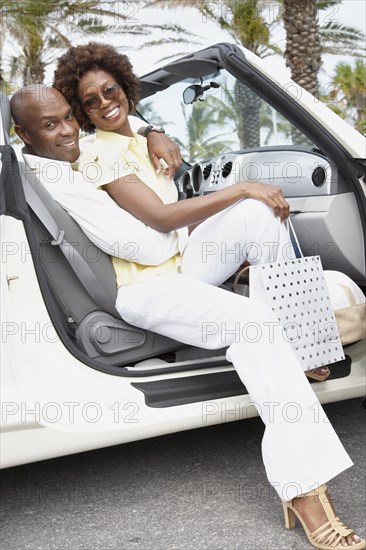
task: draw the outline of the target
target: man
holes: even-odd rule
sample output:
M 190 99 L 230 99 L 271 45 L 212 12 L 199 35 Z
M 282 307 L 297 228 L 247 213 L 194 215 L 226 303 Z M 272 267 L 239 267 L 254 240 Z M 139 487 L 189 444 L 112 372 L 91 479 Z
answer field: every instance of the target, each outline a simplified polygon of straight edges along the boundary
M 163 272 L 145 282 L 120 288 L 119 292 L 131 286 L 137 289 L 127 296 L 121 316 L 139 326 L 143 326 L 147 319 L 152 330 L 180 339 L 189 344 L 209 348 L 221 348 L 228 345 L 227 356 L 237 370 L 266 426 L 262 444 L 263 457 L 268 478 L 281 498 L 298 510 L 307 525 L 314 529 L 324 525 L 327 520 L 321 499 L 298 497 L 330 479 L 353 464 L 335 433 L 303 373 L 289 344 L 280 337 L 266 337 L 263 331 L 261 341 L 248 340 L 235 330 L 237 324 L 241 329 L 248 322 L 255 323 L 265 330 L 265 324 L 278 323 L 272 311 L 263 305 L 233 294 L 188 274 L 172 274 Z M 184 250 L 176 231 L 162 233 L 149 227 L 117 205 L 108 194 L 85 181 L 71 166 L 79 157 L 79 129 L 68 103 L 56 90 L 40 86 L 30 86 L 14 95 L 11 102 L 16 131 L 26 145 L 25 164 L 37 172 L 41 181 L 53 196 L 79 224 L 92 241 L 106 252 L 126 259 L 125 243 L 137 242 L 139 246 L 136 261 L 148 266 L 159 266 Z M 274 229 L 278 225 L 268 208 L 258 201 L 253 201 L 254 213 L 259 203 L 259 212 L 267 221 L 261 226 Z M 302 413 L 297 422 L 289 421 L 282 414 L 286 406 L 294 402 Z M 342 546 L 364 547 L 361 540 L 349 530 L 341 539 Z M 145 285 L 144 293 L 150 292 L 151 297 L 149 310 L 139 310 L 139 290 Z M 219 213 L 223 222 L 241 209 L 234 206 Z M 205 322 L 217 327 L 214 334 L 206 334 L 206 341 L 201 331 Z M 313 412 L 316 405 L 318 413 L 318 421 L 314 423 Z M 335 522 L 331 529 L 335 536 L 338 529 Z M 212 261 L 222 264 L 221 255 Z M 178 162 L 168 158 L 171 167 Z M 156 157 L 164 157 L 160 150 Z M 252 224 L 260 220 L 254 216 Z
M 37 173 L 50 194 L 62 205 L 82 228 L 88 237 L 107 254 L 114 255 L 117 251 L 131 251 L 130 244 L 138 239 L 142 243 L 138 252 L 138 261 L 144 264 L 152 262 L 162 263 L 178 252 L 177 240 L 174 235 L 162 234 L 146 226 L 121 209 L 105 192 L 98 190 L 84 179 L 81 173 L 77 172 L 75 163 L 80 156 L 79 137 L 79 127 L 66 100 L 53 88 L 41 85 L 30 85 L 17 92 L 11 99 L 11 108 L 16 132 L 25 144 L 23 152 L 26 169 Z M 166 160 L 170 178 L 182 162 L 178 147 L 162 133 L 150 132 L 147 138 L 151 158 L 157 171 L 161 170 L 160 158 Z M 96 234 L 95 230 L 95 220 L 101 220 Z M 101 218 L 101 211 L 108 220 L 108 225 Z M 134 120 L 135 129 L 141 125 L 139 121 Z M 126 233 L 126 223 L 130 229 Z

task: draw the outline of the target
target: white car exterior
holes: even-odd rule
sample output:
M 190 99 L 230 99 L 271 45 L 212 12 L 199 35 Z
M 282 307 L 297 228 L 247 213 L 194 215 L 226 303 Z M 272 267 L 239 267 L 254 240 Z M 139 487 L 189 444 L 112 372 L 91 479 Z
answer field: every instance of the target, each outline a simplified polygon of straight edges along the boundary
M 142 376 L 118 376 L 96 370 L 70 352 L 58 335 L 44 299 L 35 268 L 23 222 L 9 215 L 1 215 L 1 401 L 1 466 L 5 468 L 22 464 L 179 431 L 250 417 L 257 414 L 247 394 L 154 408 L 146 404 L 143 392 L 130 384 L 144 381 Z M 259 57 L 243 49 L 248 64 L 262 73 L 276 86 L 280 88 L 312 117 L 323 126 L 353 159 L 366 159 L 366 140 L 355 130 L 307 92 L 285 77 L 270 72 Z M 315 384 L 314 388 L 322 403 L 363 396 L 365 377 L 365 342 L 361 341 L 347 348 L 346 352 L 352 361 L 351 375 Z M 231 371 L 232 367 L 223 361 L 221 365 L 205 368 L 206 359 L 202 358 L 202 368 L 171 373 L 164 373 L 167 363 L 159 358 L 152 358 L 130 367 L 131 373 L 161 367 L 161 372 L 146 378 L 149 382 L 212 374 Z M 317 200 L 312 197 L 288 198 L 292 209 L 298 211 Z M 361 176 L 357 182 L 365 200 L 366 186 Z M 0 119 L 0 133 L 1 145 L 5 144 L 4 128 Z M 320 201 L 331 201 L 332 197 L 321 197 Z M 359 237 L 364 244 L 364 236 L 361 232 Z M 184 360 L 174 365 L 184 364 Z

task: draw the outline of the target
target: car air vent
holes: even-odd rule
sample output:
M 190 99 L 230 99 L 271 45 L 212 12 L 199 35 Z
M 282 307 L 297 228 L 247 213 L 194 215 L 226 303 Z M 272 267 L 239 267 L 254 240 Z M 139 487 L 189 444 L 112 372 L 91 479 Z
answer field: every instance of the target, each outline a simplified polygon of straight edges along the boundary
M 211 172 L 212 168 L 212 164 L 209 164 L 205 166 L 203 170 L 203 176 L 204 180 L 207 180 Z
M 322 155 L 324 157 L 326 157 L 326 154 L 325 156 L 324 152 L 317 148 L 312 148 L 312 152 L 313 152 L 317 154 Z
M 315 186 L 318 187 L 322 186 L 324 184 L 326 177 L 326 172 L 324 168 L 320 166 L 319 166 L 313 171 L 312 176 L 312 181 Z
M 193 189 L 191 181 L 191 175 L 189 171 L 187 171 L 183 174 L 182 179 L 182 183 L 183 191 L 185 198 L 191 198 L 193 195 Z
M 230 173 L 231 172 L 233 163 L 230 161 L 226 163 L 225 163 L 222 169 L 222 174 L 223 178 L 227 178 Z
M 196 193 L 198 193 L 202 183 L 202 169 L 200 164 L 196 164 L 192 169 L 192 180 L 193 188 Z

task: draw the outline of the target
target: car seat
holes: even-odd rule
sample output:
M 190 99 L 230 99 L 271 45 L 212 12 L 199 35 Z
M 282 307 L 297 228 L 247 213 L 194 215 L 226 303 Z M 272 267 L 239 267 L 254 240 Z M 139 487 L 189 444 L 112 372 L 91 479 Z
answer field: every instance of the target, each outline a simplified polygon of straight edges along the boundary
M 43 186 L 35 174 L 29 172 L 22 161 L 18 161 L 22 182 L 27 195 L 27 187 L 34 191 L 43 207 L 52 217 L 68 243 L 72 243 L 76 250 L 89 252 L 81 255 L 104 289 L 105 299 L 91 295 L 87 290 L 85 285 L 77 276 L 52 235 L 30 206 L 29 210 L 36 239 L 39 246 L 33 260 L 41 263 L 53 296 L 59 307 L 64 325 L 78 347 L 90 357 L 107 365 L 122 366 L 185 347 L 184 344 L 151 332 L 139 329 L 123 321 L 114 307 L 117 291 L 115 274 L 110 257 L 92 243 L 66 211 L 53 198 Z M 10 102 L 5 95 L 1 93 L 0 102 L 4 132 L 8 139 L 10 128 Z

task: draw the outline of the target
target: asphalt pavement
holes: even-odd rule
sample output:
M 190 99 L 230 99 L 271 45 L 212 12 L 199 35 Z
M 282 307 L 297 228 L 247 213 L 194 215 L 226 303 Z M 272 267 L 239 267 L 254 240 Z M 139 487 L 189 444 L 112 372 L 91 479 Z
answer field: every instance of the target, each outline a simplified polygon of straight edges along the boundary
M 261 458 L 260 445 L 263 429 L 261 421 L 257 418 L 161 437 L 3 470 L 1 481 L 1 521 L 0 550 L 282 550 L 311 548 L 300 526 L 290 532 L 284 529 L 282 509 L 277 496 L 267 483 Z M 325 405 L 325 410 L 356 465 L 328 483 L 340 518 L 362 536 L 366 535 L 366 499 L 365 488 L 366 466 L 364 409 L 358 399 Z

